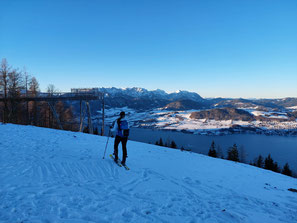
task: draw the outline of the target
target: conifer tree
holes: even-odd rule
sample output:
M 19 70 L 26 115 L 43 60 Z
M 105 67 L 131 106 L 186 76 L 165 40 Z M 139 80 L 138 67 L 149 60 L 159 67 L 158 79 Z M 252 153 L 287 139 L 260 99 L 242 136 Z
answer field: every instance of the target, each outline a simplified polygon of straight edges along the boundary
M 276 172 L 280 172 L 280 169 L 277 162 L 274 162 L 273 171 Z
M 270 153 L 266 159 L 265 158 L 264 167 L 265 169 L 274 171 L 275 172 L 279 172 L 279 168 L 277 162 L 274 162 L 273 159 L 272 160 Z
M 215 157 L 217 157 L 217 153 L 215 148 L 215 144 L 213 140 L 212 143 L 208 153 L 208 156 Z
M 273 158 L 272 160 L 270 153 L 266 159 L 265 157 L 264 168 L 268 170 L 273 170 L 274 164 Z
M 239 160 L 239 158 L 237 146 L 235 143 L 228 151 L 228 155 L 227 159 L 230 160 L 238 162 Z
M 260 154 L 255 164 L 257 167 L 262 168 L 263 168 L 264 163 L 263 162 L 263 158 Z
M 176 148 L 177 146 L 175 142 L 173 140 L 170 145 L 171 148 Z
M 160 138 L 159 142 L 159 146 L 164 146 L 164 144 L 162 138 Z
M 292 172 L 289 167 L 289 165 L 290 164 L 286 163 L 283 168 L 282 173 L 283 174 L 288 176 L 292 176 Z

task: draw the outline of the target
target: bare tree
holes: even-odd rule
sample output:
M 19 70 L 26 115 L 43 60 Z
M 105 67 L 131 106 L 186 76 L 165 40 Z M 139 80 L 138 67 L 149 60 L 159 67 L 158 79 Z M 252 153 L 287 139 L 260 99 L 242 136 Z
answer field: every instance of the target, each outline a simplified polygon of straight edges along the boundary
M 48 96 L 52 96 L 56 93 L 60 91 L 52 84 L 49 84 L 47 88 L 47 90 Z
M 9 97 L 14 98 L 19 97 L 21 93 L 22 87 L 23 89 L 22 83 L 22 79 L 21 73 L 14 69 L 13 71 L 8 74 L 8 93 Z
M 16 100 L 20 97 L 22 88 L 23 88 L 22 82 L 22 78 L 21 73 L 14 69 L 8 75 L 8 94 L 10 101 L 10 111 L 9 118 L 10 122 L 15 123 L 19 123 L 21 122 L 20 118 L 20 114 L 22 109 L 21 107 L 21 103 L 18 101 Z
M 3 121 L 4 123 L 8 121 L 8 103 L 7 99 L 8 95 L 8 75 L 10 71 L 10 68 L 8 64 L 6 58 L 2 59 L 0 70 L 0 90 L 3 96 L 4 100 L 3 118 Z
M 58 90 L 53 84 L 49 84 L 47 88 L 48 97 L 50 97 L 54 95 L 54 94 L 58 92 Z M 48 122 L 48 127 L 51 128 L 53 127 L 53 115 L 51 110 L 49 106 L 47 106 Z
M 38 124 L 37 109 L 37 102 L 35 101 L 31 101 L 29 105 L 29 109 L 31 112 L 29 113 L 33 114 L 30 116 L 31 122 L 31 124 L 36 125 Z M 32 77 L 32 78 L 29 84 L 29 96 L 36 97 L 38 96 L 39 92 L 39 85 L 35 77 Z M 33 117 L 33 121 L 32 119 Z
M 29 83 L 29 91 L 30 95 L 35 97 L 38 96 L 39 92 L 40 92 L 39 85 L 39 84 L 36 78 L 34 77 L 32 77 Z
M 30 76 L 26 70 L 25 66 L 23 70 L 24 82 L 25 96 L 28 97 L 28 91 L 30 79 Z M 29 124 L 29 103 L 30 102 L 26 101 L 26 124 Z

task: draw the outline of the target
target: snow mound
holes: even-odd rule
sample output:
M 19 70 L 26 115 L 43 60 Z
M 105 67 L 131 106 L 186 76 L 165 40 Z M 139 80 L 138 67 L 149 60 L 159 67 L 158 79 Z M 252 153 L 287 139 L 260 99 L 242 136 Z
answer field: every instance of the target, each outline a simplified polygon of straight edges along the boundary
M 27 126 L 8 125 L 0 125 L 0 223 L 21 222 L 25 223 L 49 222 L 78 223 L 94 222 L 98 223 L 111 222 L 226 222 L 297 222 L 297 194 L 287 190 L 291 188 L 297 188 L 297 180 L 286 176 L 247 165 L 208 157 L 203 155 L 169 149 L 152 145 L 129 141 L 127 165 L 132 169 L 128 171 L 115 165 L 108 155 L 102 159 L 107 138 L 92 135 Z M 107 154 L 112 153 L 113 139 L 111 139 L 108 148 Z

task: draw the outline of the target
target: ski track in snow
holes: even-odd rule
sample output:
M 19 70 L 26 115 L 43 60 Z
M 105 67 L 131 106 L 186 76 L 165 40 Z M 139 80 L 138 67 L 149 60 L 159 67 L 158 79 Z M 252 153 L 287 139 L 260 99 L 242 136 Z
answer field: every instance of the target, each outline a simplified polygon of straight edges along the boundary
M 129 141 L 127 165 L 132 169 L 128 171 L 115 165 L 108 156 L 112 151 L 114 140 L 110 140 L 106 157 L 103 161 L 102 157 L 107 138 L 92 135 L 26 126 L 8 125 L 0 125 L 0 143 L 0 223 L 44 223 L 61 222 L 65 223 L 106 222 L 216 222 L 220 223 L 233 222 L 297 222 L 297 194 L 286 190 L 290 188 L 297 188 L 297 180 L 286 176 L 242 164 L 211 158 L 201 155 L 158 147 L 151 145 Z

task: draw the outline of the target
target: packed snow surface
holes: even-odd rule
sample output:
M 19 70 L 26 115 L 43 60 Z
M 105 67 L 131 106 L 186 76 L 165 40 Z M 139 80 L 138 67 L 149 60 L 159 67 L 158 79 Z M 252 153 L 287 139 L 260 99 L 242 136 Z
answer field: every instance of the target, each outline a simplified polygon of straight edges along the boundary
M 291 188 L 297 188 L 297 179 L 247 165 L 219 159 L 211 158 L 203 155 L 165 148 L 152 145 L 129 141 L 127 165 L 132 169 L 128 171 L 122 167 L 118 167 L 108 156 L 112 151 L 114 138 L 109 140 L 106 159 L 102 158 L 107 138 L 93 135 L 26 126 L 21 126 L 8 124 L 0 126 L 0 223 L 7 223 L 50 223 L 59 222 L 63 223 L 146 222 L 209 222 L 213 223 L 258 222 L 264 223 L 283 222 L 297 222 L 297 194 L 287 190 Z

